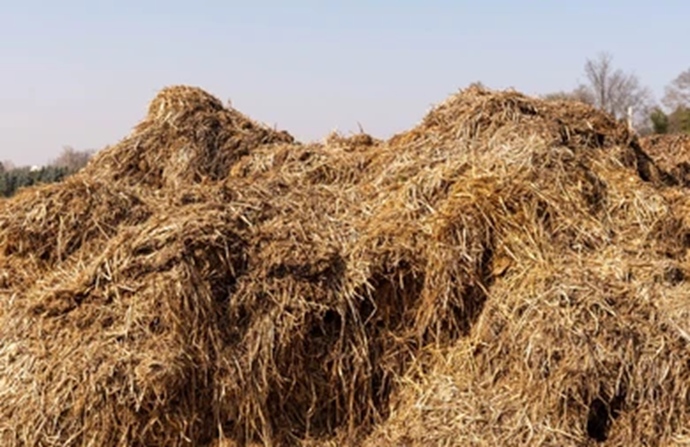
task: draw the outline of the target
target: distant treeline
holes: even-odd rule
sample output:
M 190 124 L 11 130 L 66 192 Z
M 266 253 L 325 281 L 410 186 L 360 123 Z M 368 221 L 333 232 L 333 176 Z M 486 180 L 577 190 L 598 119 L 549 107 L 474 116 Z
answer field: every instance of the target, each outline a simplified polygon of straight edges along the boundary
M 67 146 L 57 159 L 56 159 L 47 166 L 39 167 L 13 167 L 8 163 L 0 163 L 0 197 L 11 197 L 21 188 L 32 186 L 38 184 L 43 184 L 57 182 L 76 172 L 85 166 L 93 153 L 92 151 L 77 151 Z
M 0 163 L 0 196 L 9 197 L 15 194 L 20 188 L 30 186 L 41 183 L 50 183 L 59 181 L 74 172 L 70 169 L 65 167 L 48 166 L 33 170 L 28 167 L 17 168 L 7 171 Z

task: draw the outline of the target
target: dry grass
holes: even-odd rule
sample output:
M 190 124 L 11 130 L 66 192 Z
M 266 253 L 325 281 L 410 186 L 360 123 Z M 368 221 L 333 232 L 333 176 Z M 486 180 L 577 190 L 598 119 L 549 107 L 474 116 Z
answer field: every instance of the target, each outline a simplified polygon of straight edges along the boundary
M 673 445 L 688 439 L 688 341 L 686 283 L 687 203 L 675 177 L 656 166 L 626 129 L 606 115 L 576 103 L 547 103 L 512 92 L 491 92 L 474 88 L 458 93 L 436 108 L 416 128 L 383 142 L 364 135 L 346 138 L 333 134 L 324 144 L 296 145 L 288 135 L 256 124 L 198 89 L 178 87 L 164 90 L 151 104 L 147 118 L 125 140 L 101 153 L 86 169 L 65 183 L 27 191 L 0 205 L 0 441 L 6 445 L 373 445 L 588 445 L 597 437 L 612 445 Z

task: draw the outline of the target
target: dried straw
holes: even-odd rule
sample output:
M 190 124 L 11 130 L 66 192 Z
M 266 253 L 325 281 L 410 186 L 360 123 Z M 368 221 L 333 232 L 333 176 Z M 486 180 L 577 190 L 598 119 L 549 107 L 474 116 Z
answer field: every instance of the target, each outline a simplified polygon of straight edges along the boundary
M 645 137 L 640 141 L 644 149 L 655 161 L 658 165 L 667 171 L 673 173 L 684 186 L 690 186 L 690 135 L 682 134 L 669 134 L 665 135 L 656 135 Z
M 162 445 L 585 445 L 605 438 L 607 445 L 668 445 L 688 440 L 688 306 L 685 292 L 688 205 L 674 176 L 659 168 L 625 127 L 608 116 L 581 104 L 544 102 L 512 92 L 492 92 L 471 87 L 435 108 L 416 128 L 382 142 L 365 135 L 329 137 L 323 144 L 299 145 L 288 136 L 255 123 L 197 88 L 171 87 L 155 98 L 144 121 L 124 140 L 100 153 L 85 170 L 66 182 L 26 191 L 0 205 L 0 442 L 4 445 Z

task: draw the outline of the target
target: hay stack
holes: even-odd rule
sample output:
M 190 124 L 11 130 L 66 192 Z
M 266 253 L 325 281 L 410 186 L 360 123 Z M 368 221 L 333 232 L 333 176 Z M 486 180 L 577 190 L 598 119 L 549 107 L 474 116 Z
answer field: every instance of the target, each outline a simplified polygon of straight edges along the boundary
M 219 100 L 198 88 L 183 86 L 174 86 L 163 89 L 150 104 L 146 118 L 134 129 L 133 133 L 115 146 L 99 153 L 89 164 L 83 174 L 90 178 L 99 178 L 106 181 L 158 189 L 165 187 L 168 191 L 183 190 L 192 184 L 201 182 L 205 179 L 217 180 L 226 176 L 231 165 L 254 147 L 265 144 L 293 142 L 293 138 L 285 132 L 274 131 L 249 119 L 233 109 L 226 109 Z
M 448 102 L 458 107 L 446 126 L 461 135 L 467 129 L 479 129 L 471 141 L 477 152 L 466 157 L 466 182 L 457 182 L 448 204 L 451 223 L 466 221 L 480 214 L 493 235 L 481 309 L 464 339 L 429 351 L 399 381 L 400 389 L 389 421 L 377 429 L 366 445 L 587 445 L 598 441 L 610 446 L 645 445 L 679 445 L 688 442 L 688 332 L 687 266 L 688 228 L 664 184 L 673 180 L 651 162 L 634 141 L 601 139 L 595 135 L 626 135 L 614 126 L 590 127 L 588 141 L 602 141 L 603 147 L 555 140 L 558 131 L 538 132 L 536 138 L 524 137 L 536 116 L 564 116 L 546 104 L 521 98 L 532 107 L 510 100 L 497 110 L 495 104 L 511 95 L 496 94 L 453 98 Z M 589 120 L 585 114 L 572 123 L 560 118 L 551 123 L 553 130 Z M 493 115 L 469 117 L 462 111 L 489 109 Z M 447 280 L 435 288 L 449 290 Z M 429 270 L 436 273 L 443 270 L 440 264 Z M 461 108 L 476 100 L 473 109 Z M 491 118 L 498 115 L 498 129 Z
M 166 90 L 151 104 L 148 117 L 122 142 L 104 152 L 70 182 L 26 192 L 4 203 L 0 239 L 3 244 L 0 292 L 0 441 L 4 445 L 294 445 L 353 444 L 390 445 L 582 445 L 604 436 L 611 445 L 666 444 L 683 439 L 688 422 L 685 278 L 688 228 L 666 192 L 673 179 L 651 161 L 624 127 L 586 105 L 545 103 L 513 92 L 462 91 L 437 108 L 417 127 L 384 143 L 367 137 L 331 138 L 324 144 L 296 145 L 289 137 L 253 123 L 200 90 L 178 87 Z M 30 213 L 49 205 L 51 210 L 76 210 L 66 227 L 52 211 L 39 220 Z M 90 182 L 101 185 L 92 199 L 70 193 L 73 187 Z M 100 203 L 121 210 L 104 218 Z M 68 244 L 48 244 L 62 231 Z M 38 222 L 22 234 L 19 222 Z

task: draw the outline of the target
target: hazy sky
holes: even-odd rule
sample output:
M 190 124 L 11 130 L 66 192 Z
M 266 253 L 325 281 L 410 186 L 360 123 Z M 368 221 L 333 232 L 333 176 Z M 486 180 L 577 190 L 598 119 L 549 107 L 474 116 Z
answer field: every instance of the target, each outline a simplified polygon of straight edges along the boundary
M 690 0 L 579 0 L 575 1 L 535 0 L 457 0 L 241 1 L 68 0 L 0 1 L 0 160 L 12 160 L 18 164 L 44 164 L 57 155 L 65 144 L 80 149 L 98 149 L 118 141 L 143 117 L 148 102 L 162 86 L 184 83 L 202 87 L 256 119 L 287 130 L 302 140 L 322 139 L 330 130 L 356 131 L 360 122 L 366 131 L 383 138 L 414 125 L 434 103 L 477 79 L 494 88 L 514 87 L 530 95 L 572 88 L 581 80 L 584 60 L 606 50 L 613 54 L 616 66 L 635 73 L 660 96 L 665 85 L 690 65 Z

